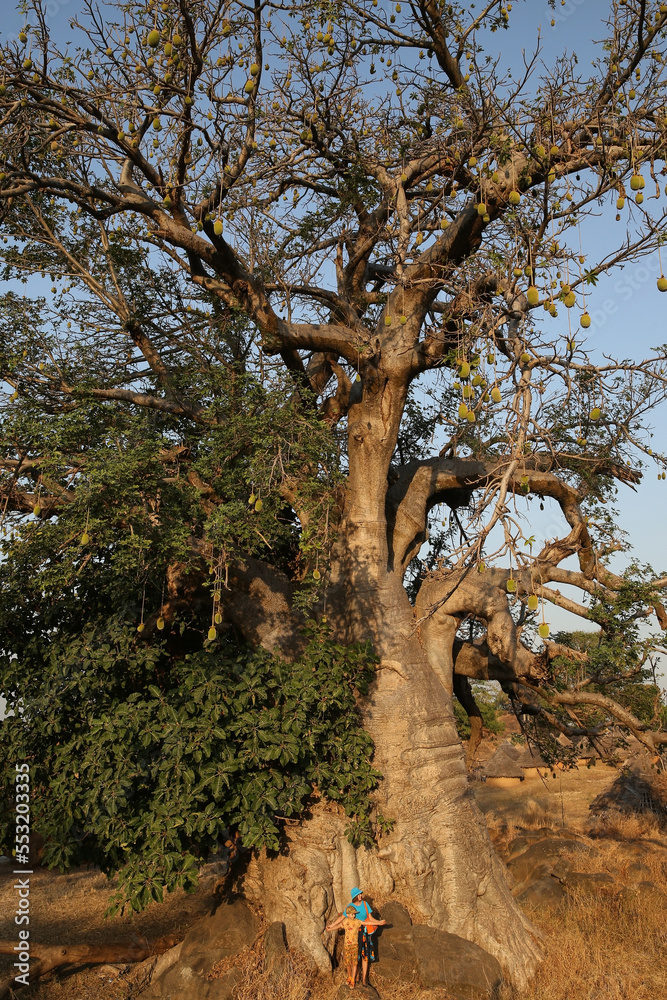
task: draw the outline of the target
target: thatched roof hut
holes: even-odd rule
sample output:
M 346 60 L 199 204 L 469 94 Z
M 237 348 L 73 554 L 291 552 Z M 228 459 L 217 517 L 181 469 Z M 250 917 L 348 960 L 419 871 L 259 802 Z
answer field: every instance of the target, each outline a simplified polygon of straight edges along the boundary
M 634 758 L 638 755 L 646 752 L 646 747 L 633 735 L 628 735 L 625 739 L 625 745 L 623 748 L 623 757 L 626 762 Z
M 486 764 L 483 771 L 487 785 L 494 787 L 510 787 L 518 784 L 524 779 L 524 772 L 501 746 Z
M 541 767 L 548 766 L 537 749 L 527 746 L 517 759 L 516 762 L 520 767 Z
M 523 748 L 512 743 L 508 740 L 505 740 L 499 744 L 496 752 L 503 753 L 510 757 L 511 760 L 517 760 L 523 751 Z
M 607 758 L 616 763 L 624 763 L 643 749 L 643 745 L 637 738 L 618 726 L 612 726 L 600 737 L 595 740 L 595 744 L 603 758 Z
M 600 759 L 600 753 L 591 743 L 588 738 L 584 737 L 577 745 L 578 763 L 587 764 L 592 760 L 596 760 Z
M 561 771 L 573 765 L 576 758 L 576 742 L 571 739 L 563 733 L 559 733 L 557 736 L 552 735 L 550 749 L 553 762 L 551 767 Z
M 543 759 L 538 751 L 530 747 L 526 748 L 516 761 L 516 765 L 522 769 L 525 777 L 528 778 L 537 777 L 549 772 L 549 767 Z
M 606 825 L 619 816 L 644 816 L 656 822 L 663 830 L 667 828 L 667 798 L 646 756 L 621 770 L 612 785 L 594 799 L 589 808 L 592 814 L 602 820 Z

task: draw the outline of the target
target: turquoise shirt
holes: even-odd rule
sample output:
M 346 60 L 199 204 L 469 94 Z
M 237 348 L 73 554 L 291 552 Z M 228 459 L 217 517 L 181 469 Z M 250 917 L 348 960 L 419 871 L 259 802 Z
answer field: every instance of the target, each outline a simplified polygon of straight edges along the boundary
M 357 919 L 364 920 L 373 915 L 369 906 L 364 900 L 359 903 L 352 903 L 356 911 Z

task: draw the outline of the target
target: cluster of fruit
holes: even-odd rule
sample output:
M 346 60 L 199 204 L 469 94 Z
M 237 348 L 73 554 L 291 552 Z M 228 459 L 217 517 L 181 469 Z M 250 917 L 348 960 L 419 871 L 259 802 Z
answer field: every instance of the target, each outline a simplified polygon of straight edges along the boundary
M 568 310 L 576 305 L 576 295 L 569 283 L 561 281 L 560 289 L 555 297 L 550 292 L 545 296 L 544 307 L 554 319 L 558 314 L 555 300 L 561 300 Z M 536 307 L 540 302 L 542 297 L 539 288 L 532 282 L 526 290 L 526 299 L 530 307 Z M 591 326 L 591 316 L 585 308 L 580 318 L 580 326 L 585 329 Z M 532 278 L 532 269 L 515 267 L 513 273 L 516 278 L 528 272 Z M 554 280 L 551 285 L 558 285 Z
M 477 418 L 473 406 L 476 388 L 482 393 L 481 398 L 482 402 L 487 403 L 491 401 L 498 404 L 502 398 L 500 388 L 495 384 L 491 390 L 488 389 L 488 382 L 480 372 L 481 358 L 480 354 L 473 354 L 469 361 L 460 359 L 457 363 L 457 373 L 458 377 L 453 386 L 454 390 L 461 391 L 462 401 L 458 408 L 458 417 L 473 424 Z M 495 355 L 490 349 L 486 356 L 487 363 L 492 366 L 495 362 Z
M 248 499 L 248 504 L 259 514 L 263 508 L 263 502 L 260 496 L 256 496 L 254 492 L 252 492 Z

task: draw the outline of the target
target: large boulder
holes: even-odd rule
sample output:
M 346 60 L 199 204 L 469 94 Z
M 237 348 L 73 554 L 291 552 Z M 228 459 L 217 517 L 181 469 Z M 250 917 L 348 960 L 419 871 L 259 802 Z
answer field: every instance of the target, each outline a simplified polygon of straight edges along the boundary
M 572 839 L 551 837 L 534 844 L 508 861 L 508 867 L 513 877 L 521 890 L 531 883 L 554 873 L 560 878 L 565 872 L 565 866 L 561 865 L 554 871 L 563 854 L 581 851 L 589 853 L 594 853 L 596 849 L 591 848 L 579 841 Z
M 557 905 L 563 900 L 565 893 L 560 881 L 552 876 L 549 875 L 529 884 L 517 897 L 518 901 L 522 904 L 528 904 L 534 907 L 547 907 Z
M 629 864 L 627 871 L 629 875 L 634 879 L 650 879 L 652 872 L 650 867 L 639 861 Z
M 398 903 L 384 905 L 382 912 L 387 924 L 378 934 L 378 961 L 373 967 L 373 974 L 382 982 L 416 982 L 424 986 L 443 987 L 457 1000 L 491 1000 L 502 983 L 502 972 L 498 961 L 478 946 L 456 935 L 425 925 L 412 925 L 407 910 Z
M 233 1000 L 234 991 L 240 981 L 241 973 L 235 968 L 231 968 L 213 979 L 207 980 L 196 974 L 190 966 L 179 963 L 155 985 L 159 992 L 151 992 L 152 987 L 142 996 L 149 997 L 158 997 L 164 1000 L 208 1000 Z
M 506 847 L 506 852 L 509 858 L 513 858 L 522 853 L 529 847 L 536 843 L 548 840 L 555 840 L 562 839 L 571 840 L 575 839 L 572 835 L 570 831 L 559 831 L 543 827 L 536 830 L 527 830 L 523 831 L 516 837 L 509 842 Z
M 570 872 L 567 876 L 564 883 L 568 892 L 581 895 L 593 895 L 613 893 L 618 887 L 614 878 L 609 873 L 588 873 Z
M 149 988 L 142 996 L 149 1000 L 160 998 L 164 1000 L 231 1000 L 232 993 L 241 975 L 235 967 L 217 972 L 213 968 L 224 959 L 232 958 L 254 943 L 259 931 L 259 921 L 245 901 L 237 900 L 222 903 L 215 911 L 192 926 L 181 945 L 177 962 L 154 978 Z
M 389 902 L 382 906 L 382 916 L 388 924 L 380 929 L 376 935 L 378 960 L 373 966 L 373 970 L 380 978 L 394 982 L 409 982 L 416 981 L 418 977 L 417 958 L 414 945 L 412 922 L 407 909 L 397 902 Z
M 497 960 L 477 945 L 458 936 L 424 925 L 416 925 L 413 930 L 419 977 L 424 986 L 443 986 L 458 1000 L 478 1000 L 495 997 L 502 982 L 502 970 Z
M 353 990 L 346 984 L 341 985 L 337 993 L 337 1000 L 380 1000 L 380 996 L 375 988 L 369 984 L 364 986 L 358 981 Z
M 508 858 L 512 858 L 524 852 L 531 844 L 531 842 L 527 836 L 522 835 L 515 838 L 507 844 L 507 846 L 505 850 Z
M 412 920 L 408 911 L 402 904 L 394 901 L 389 901 L 382 906 L 382 917 L 391 928 L 393 930 L 398 930 L 399 928 L 408 929 L 412 927 Z

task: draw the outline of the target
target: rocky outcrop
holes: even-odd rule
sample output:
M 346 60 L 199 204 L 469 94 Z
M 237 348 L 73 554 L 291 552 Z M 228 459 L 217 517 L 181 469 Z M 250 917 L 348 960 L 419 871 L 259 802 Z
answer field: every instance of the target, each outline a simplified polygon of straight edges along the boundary
M 246 902 L 242 900 L 222 902 L 213 914 L 202 919 L 192 926 L 179 948 L 177 960 L 160 974 L 156 968 L 151 984 L 142 995 L 147 1000 L 231 1000 L 233 991 L 240 978 L 240 973 L 233 967 L 217 971 L 216 967 L 253 945 L 259 932 L 259 921 Z
M 425 987 L 444 987 L 456 1000 L 491 1000 L 496 994 L 502 982 L 502 972 L 498 961 L 475 944 L 457 936 L 426 925 L 412 925 L 408 911 L 397 902 L 383 906 L 383 915 L 389 924 L 378 932 L 378 961 L 372 969 L 377 983 L 414 981 Z
M 531 845 L 527 849 L 511 858 L 508 863 L 508 867 L 517 885 L 518 891 L 522 891 L 530 884 L 550 875 L 555 875 L 558 879 L 562 879 L 571 866 L 567 863 L 562 861 L 563 855 L 575 852 L 592 853 L 596 850 L 578 840 L 555 837 L 550 837 Z
M 531 883 L 523 891 L 518 894 L 518 901 L 523 904 L 527 904 L 537 907 L 542 907 L 555 905 L 561 903 L 566 894 L 560 881 L 551 875 L 547 875 Z
M 513 892 L 520 903 L 531 908 L 550 907 L 571 900 L 600 896 L 612 898 L 620 904 L 636 908 L 657 906 L 667 909 L 667 895 L 650 879 L 651 869 L 644 861 L 651 852 L 649 845 L 640 841 L 617 844 L 610 855 L 565 830 L 560 837 L 547 829 L 540 831 L 525 831 L 508 843 L 498 842 L 497 849 L 506 862 L 515 884 Z M 578 867 L 594 867 L 609 869 L 600 871 L 577 871 Z
M 609 873 L 589 873 L 569 872 L 566 876 L 564 880 L 565 889 L 570 893 L 584 895 L 613 894 L 618 888 L 616 881 Z
M 380 1000 L 380 996 L 375 988 L 369 984 L 364 986 L 359 983 L 352 989 L 346 984 L 341 985 L 337 993 L 337 1000 Z

